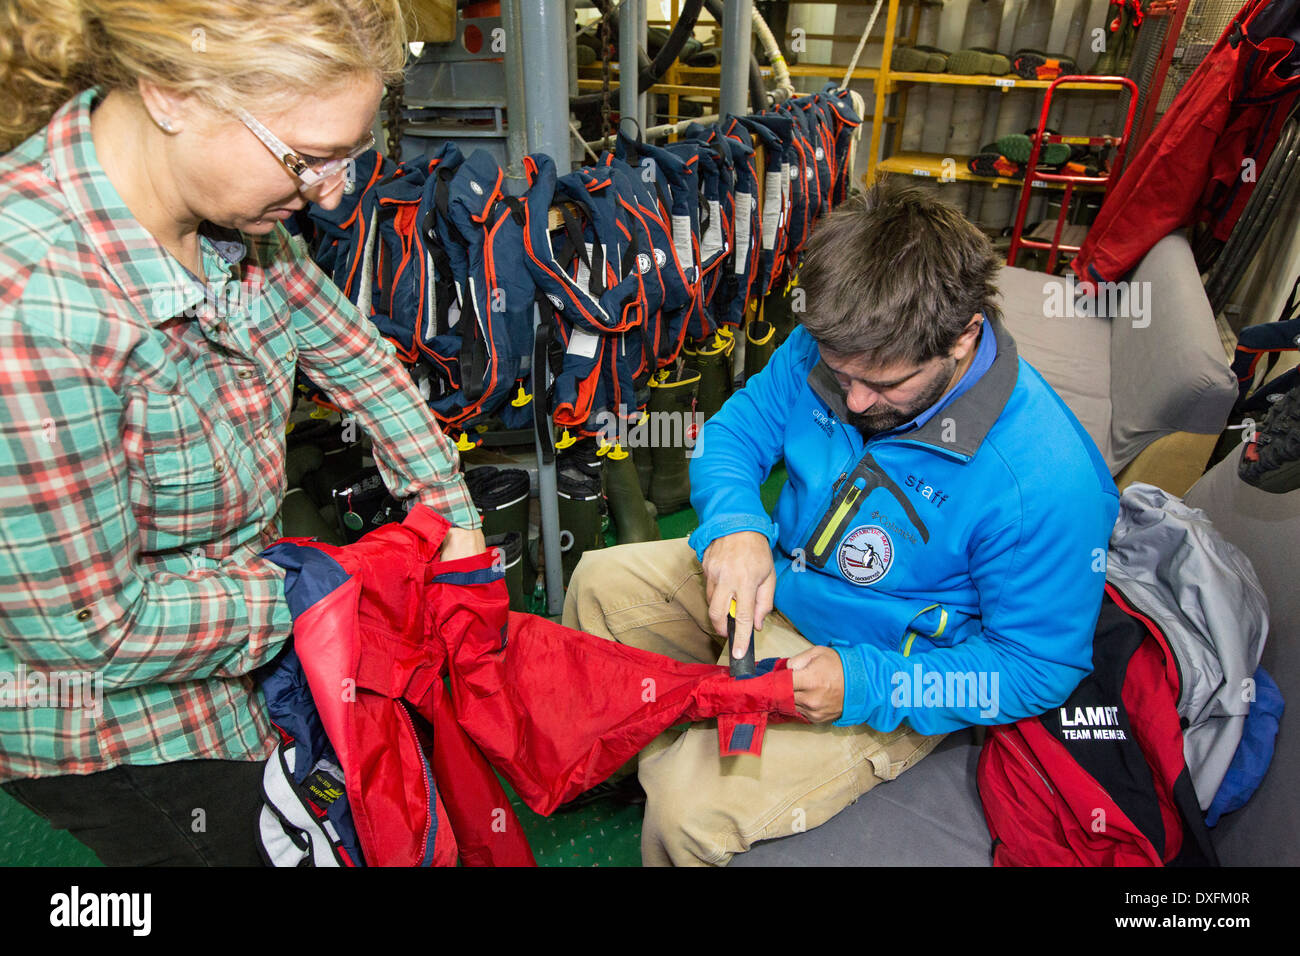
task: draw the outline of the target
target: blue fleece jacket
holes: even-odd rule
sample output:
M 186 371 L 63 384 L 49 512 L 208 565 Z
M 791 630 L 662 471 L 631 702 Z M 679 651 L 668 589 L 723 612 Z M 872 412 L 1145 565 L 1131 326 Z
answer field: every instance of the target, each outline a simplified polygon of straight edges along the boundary
M 1007 723 L 1060 705 L 1091 667 L 1091 645 L 1104 585 L 1106 548 L 1118 510 L 1118 493 L 1099 451 L 1075 417 L 1036 371 L 1018 356 L 1011 336 L 995 318 L 985 324 L 980 352 L 990 340 L 997 350 L 983 374 L 965 377 L 933 414 L 867 441 L 846 420 L 844 397 L 807 331 L 798 328 L 767 365 L 702 428 L 691 467 L 692 502 L 702 522 L 689 540 L 699 557 L 715 538 L 740 530 L 761 531 L 772 544 L 777 576 L 775 604 L 811 643 L 834 646 L 844 667 L 845 695 L 840 725 L 866 724 L 887 732 L 904 720 L 921 733 L 941 733 L 969 725 Z M 758 487 L 781 459 L 789 475 L 772 516 L 763 509 Z

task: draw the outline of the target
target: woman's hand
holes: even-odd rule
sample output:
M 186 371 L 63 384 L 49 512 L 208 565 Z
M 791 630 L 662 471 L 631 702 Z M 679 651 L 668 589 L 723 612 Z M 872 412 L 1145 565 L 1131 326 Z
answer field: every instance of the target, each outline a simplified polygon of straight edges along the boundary
M 449 561 L 481 554 L 486 551 L 486 545 L 483 533 L 478 529 L 464 529 L 452 526 L 447 532 L 442 546 L 439 552 L 439 560 L 444 561 Z

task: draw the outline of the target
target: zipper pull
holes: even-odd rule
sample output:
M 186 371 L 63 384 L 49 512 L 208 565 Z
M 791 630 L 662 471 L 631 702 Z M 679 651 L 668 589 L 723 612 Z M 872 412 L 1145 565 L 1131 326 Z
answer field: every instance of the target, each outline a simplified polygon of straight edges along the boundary
M 842 472 L 833 484 L 832 491 L 832 497 L 838 493 L 840 486 L 847 476 L 847 472 Z

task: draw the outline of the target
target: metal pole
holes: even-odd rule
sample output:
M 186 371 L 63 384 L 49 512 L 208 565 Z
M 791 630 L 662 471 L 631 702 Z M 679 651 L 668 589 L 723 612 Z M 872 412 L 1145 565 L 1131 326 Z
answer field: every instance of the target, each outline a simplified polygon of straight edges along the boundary
M 619 18 L 619 106 L 621 117 L 630 117 L 639 118 L 639 97 L 637 92 L 639 75 L 638 44 L 640 30 L 637 19 L 640 5 L 636 0 L 623 0 L 618 10 Z
M 546 0 L 511 0 L 520 4 L 520 34 L 507 42 L 522 40 L 525 83 L 525 111 L 528 151 L 546 153 L 554 159 L 560 175 L 568 174 L 571 163 L 571 132 L 569 126 L 567 39 L 568 26 L 563 17 L 568 7 Z M 562 564 L 555 463 L 545 463 L 540 436 L 536 439 L 538 462 L 538 486 L 548 611 L 552 617 L 561 613 L 563 604 Z M 534 402 L 545 402 L 547 389 L 537 387 L 534 392 Z M 539 383 L 545 381 L 549 387 L 549 371 L 543 368 L 537 376 Z M 534 307 L 534 329 L 540 322 L 540 312 Z M 547 428 L 552 427 L 548 413 Z
M 689 125 L 694 124 L 707 125 L 718 122 L 720 118 L 718 114 L 709 114 L 698 117 L 690 118 L 679 122 L 654 126 L 643 129 L 643 138 L 648 140 L 665 137 L 675 132 L 684 132 Z M 613 144 L 615 137 L 609 136 L 600 139 L 586 142 L 585 146 L 593 150 L 610 148 Z
M 726 0 L 723 9 L 722 27 L 723 31 L 720 100 L 719 113 L 724 116 L 728 114 L 743 115 L 747 113 L 749 67 L 752 43 L 752 25 L 753 5 L 752 0 Z
M 575 97 L 579 94 L 577 60 L 577 32 L 574 28 L 576 24 L 576 16 L 577 0 L 566 0 L 566 29 L 568 48 L 568 63 L 569 89 L 570 97 Z
M 506 36 L 504 63 L 507 118 L 507 165 L 506 174 L 511 180 L 521 181 L 525 179 L 522 163 L 523 156 L 528 152 L 525 119 L 528 114 L 525 103 L 526 84 L 522 44 L 517 40 L 521 35 L 519 0 L 506 0 L 501 4 L 502 24 Z
M 640 48 L 645 50 L 649 58 L 648 31 L 648 13 L 650 0 L 636 0 L 638 29 L 638 43 Z M 638 123 L 641 128 L 645 128 L 648 122 L 648 93 L 639 93 L 637 100 L 637 113 Z

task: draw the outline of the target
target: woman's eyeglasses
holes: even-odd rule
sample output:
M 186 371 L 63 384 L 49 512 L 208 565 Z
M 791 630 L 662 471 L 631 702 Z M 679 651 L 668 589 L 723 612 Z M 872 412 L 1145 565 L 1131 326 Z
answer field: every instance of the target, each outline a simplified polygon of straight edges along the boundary
M 374 148 L 375 142 L 373 134 L 369 134 L 363 143 L 354 148 L 344 157 L 333 159 L 304 156 L 291 149 L 264 125 L 242 108 L 235 113 L 244 124 L 300 182 L 300 192 L 306 192 L 338 177 L 347 171 L 357 158 Z

